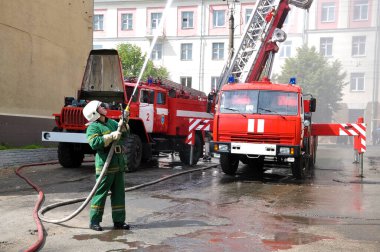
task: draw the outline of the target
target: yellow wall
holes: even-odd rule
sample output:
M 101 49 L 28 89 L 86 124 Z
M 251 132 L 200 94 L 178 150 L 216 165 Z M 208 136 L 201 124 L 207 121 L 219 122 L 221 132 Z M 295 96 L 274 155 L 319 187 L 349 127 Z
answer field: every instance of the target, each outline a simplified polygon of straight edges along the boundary
M 0 0 L 0 115 L 14 115 L 24 117 L 51 117 L 52 113 L 59 112 L 63 104 L 64 96 L 76 96 L 77 91 L 80 87 L 87 57 L 92 47 L 92 30 L 93 0 Z

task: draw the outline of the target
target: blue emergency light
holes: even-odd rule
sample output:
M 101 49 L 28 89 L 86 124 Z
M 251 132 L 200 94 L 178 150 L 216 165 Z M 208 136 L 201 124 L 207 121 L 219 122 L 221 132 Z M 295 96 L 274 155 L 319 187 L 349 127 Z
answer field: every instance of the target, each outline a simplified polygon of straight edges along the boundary
M 235 81 L 234 76 L 231 74 L 228 78 L 228 83 L 234 83 Z
M 296 84 L 296 77 L 291 77 L 289 83 L 289 84 L 293 85 Z

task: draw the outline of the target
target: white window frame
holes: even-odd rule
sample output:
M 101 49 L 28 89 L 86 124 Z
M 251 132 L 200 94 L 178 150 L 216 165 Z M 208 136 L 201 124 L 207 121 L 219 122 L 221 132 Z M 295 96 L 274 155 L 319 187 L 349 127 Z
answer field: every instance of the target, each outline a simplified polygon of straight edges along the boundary
M 221 77 L 218 76 L 212 76 L 211 79 L 211 90 L 217 90 L 217 86 L 219 82 L 219 78 Z
M 365 91 L 365 74 L 363 73 L 351 73 L 350 82 L 350 91 L 355 92 L 361 92 Z M 363 87 L 360 87 L 361 86 Z
M 194 28 L 194 12 L 192 11 L 185 11 L 181 12 L 181 28 L 184 29 L 190 29 Z
M 331 57 L 333 53 L 333 37 L 321 37 L 320 40 L 320 54 L 324 56 L 325 57 Z
M 193 44 L 191 43 L 185 43 L 181 44 L 181 61 L 191 61 L 192 59 L 192 52 Z
M 162 59 L 163 45 L 162 43 L 156 43 L 154 47 L 153 48 L 151 55 L 151 59 L 154 60 L 160 60 Z
M 352 56 L 365 56 L 366 50 L 366 36 L 353 36 L 352 39 Z
M 368 20 L 369 9 L 369 5 L 368 0 L 355 0 L 353 6 L 353 20 L 356 21 L 363 21 Z
M 128 30 L 132 30 L 133 28 L 133 14 L 131 13 L 122 13 L 120 18 L 121 20 L 121 30 L 125 31 Z
M 324 2 L 326 3 L 322 3 L 321 10 L 321 22 L 334 22 L 335 20 L 335 3 L 333 2 Z
M 180 79 L 180 83 L 184 86 L 191 88 L 192 86 L 192 77 L 188 76 L 181 76 Z
M 94 31 L 103 31 L 104 27 L 103 28 L 104 22 L 104 14 L 95 14 L 94 16 L 93 23 L 93 27 Z
M 250 16 L 253 12 L 253 9 L 249 8 L 248 8 L 246 9 L 245 10 L 245 24 L 247 24 L 249 20 Z
M 224 60 L 224 43 L 218 42 L 214 43 L 212 43 L 212 60 Z
M 151 29 L 153 30 L 158 28 L 162 17 L 162 13 L 160 12 L 152 12 L 151 15 Z
M 292 53 L 292 41 L 284 41 L 286 42 L 282 43 L 281 48 L 279 53 L 279 57 L 282 58 L 287 58 L 291 57 Z
M 226 24 L 225 17 L 225 10 L 213 10 L 213 27 L 216 28 L 221 27 L 225 27 L 225 22 Z

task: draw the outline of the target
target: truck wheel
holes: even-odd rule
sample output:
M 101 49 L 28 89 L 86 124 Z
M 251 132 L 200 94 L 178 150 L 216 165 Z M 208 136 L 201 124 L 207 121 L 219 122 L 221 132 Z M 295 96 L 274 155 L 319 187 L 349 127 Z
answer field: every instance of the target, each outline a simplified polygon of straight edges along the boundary
M 123 146 L 123 150 L 125 161 L 126 161 L 127 171 L 132 172 L 136 171 L 139 167 L 141 163 L 142 157 L 142 144 L 141 140 L 139 136 L 135 134 L 130 134 L 124 142 Z
M 249 168 L 251 169 L 255 178 L 262 178 L 264 173 L 264 158 L 262 157 L 258 157 L 260 158 L 250 158 L 248 161 Z
M 58 158 L 59 162 L 63 167 L 68 168 L 72 167 L 73 168 L 80 167 L 82 163 L 84 158 L 84 154 L 80 151 L 76 151 L 74 147 L 74 144 L 68 143 L 59 143 L 58 146 Z
M 220 156 L 220 164 L 223 172 L 228 175 L 234 175 L 236 172 L 238 167 L 239 161 L 239 156 L 230 154 L 228 153 L 221 153 Z
M 305 179 L 308 173 L 309 168 L 308 166 L 309 160 L 305 160 L 303 156 L 296 158 L 295 159 L 294 163 L 291 164 L 292 174 L 296 179 Z
M 200 138 L 198 134 L 196 134 L 195 137 L 195 143 L 194 147 L 193 156 L 192 165 L 196 165 L 200 157 L 202 156 L 203 152 L 203 146 Z M 186 165 L 190 165 L 190 150 L 191 146 L 187 144 L 184 144 L 184 146 L 180 152 L 179 153 L 180 161 Z

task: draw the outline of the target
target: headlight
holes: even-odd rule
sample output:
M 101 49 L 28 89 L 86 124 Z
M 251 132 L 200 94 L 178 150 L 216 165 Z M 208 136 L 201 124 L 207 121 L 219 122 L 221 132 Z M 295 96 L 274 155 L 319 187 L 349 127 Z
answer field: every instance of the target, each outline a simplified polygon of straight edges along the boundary
M 290 148 L 288 147 L 280 147 L 279 152 L 279 154 L 289 155 L 290 153 Z
M 228 151 L 228 145 L 222 144 L 220 144 L 219 147 L 219 151 Z

